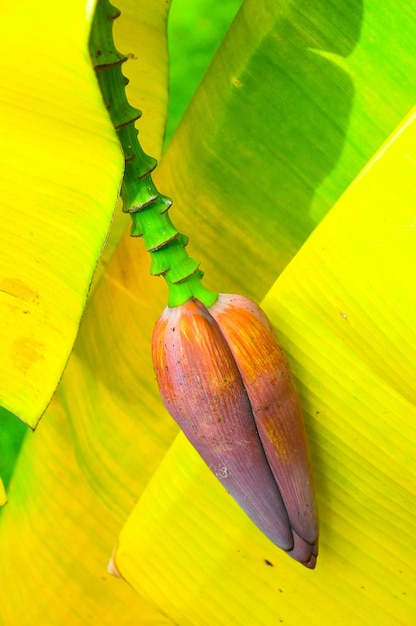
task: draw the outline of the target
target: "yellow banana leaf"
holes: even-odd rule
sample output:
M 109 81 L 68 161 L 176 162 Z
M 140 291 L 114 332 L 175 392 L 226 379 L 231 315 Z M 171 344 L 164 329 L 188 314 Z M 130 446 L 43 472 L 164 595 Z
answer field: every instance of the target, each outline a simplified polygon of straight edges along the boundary
M 0 269 L 0 404 L 23 419 L 33 428 L 47 406 L 61 376 L 76 335 L 92 275 L 108 232 L 122 169 L 122 158 L 97 87 L 93 79 L 90 61 L 86 52 L 93 5 L 82 0 L 60 4 L 49 1 L 38 3 L 25 0 L 5 7 L 0 25 L 2 90 L 0 100 L 2 150 L 0 172 L 2 189 L 1 208 L 2 219 Z
M 93 73 L 87 45 L 94 4 L 83 0 L 58 4 L 49 1 L 41 3 L 25 0 L 7 7 L 3 15 L 0 34 L 3 50 L 0 69 L 3 81 L 0 103 L 2 150 L 1 172 L 3 192 L 0 211 L 3 218 L 0 264 L 0 404 L 34 427 L 47 406 L 58 383 L 74 342 L 94 271 L 108 233 L 116 201 L 122 173 L 122 156 Z M 165 25 L 168 6 L 166 2 L 137 2 L 122 0 L 123 22 L 115 27 L 120 45 L 132 59 L 135 81 L 128 90 L 132 104 L 148 110 L 143 123 L 143 146 L 153 154 L 160 154 L 167 104 L 167 67 Z M 116 223 L 112 240 L 117 240 L 126 223 L 126 217 Z M 101 261 L 105 264 L 111 252 L 111 245 Z
M 388 463 L 378 483 L 381 443 L 392 434 L 387 420 L 398 415 L 386 390 L 380 397 L 381 427 L 373 434 L 375 403 L 364 394 L 366 380 L 373 386 L 377 377 L 369 374 L 374 363 L 358 360 L 372 351 L 372 336 L 361 337 L 361 353 L 347 361 L 347 369 L 362 363 L 357 382 L 344 385 L 357 401 L 351 419 L 343 417 L 354 401 L 336 393 L 333 355 L 339 356 L 339 333 L 348 323 L 380 338 L 366 316 L 355 317 L 340 298 L 338 324 L 327 318 L 329 306 L 315 315 L 306 294 L 315 282 L 332 306 L 338 305 L 326 257 L 307 267 L 308 250 L 330 249 L 334 262 L 337 242 L 353 246 L 349 220 L 347 234 L 323 231 L 329 239 L 320 244 L 307 244 L 264 302 L 293 359 L 310 432 L 320 496 L 323 537 L 322 556 L 315 573 L 304 571 L 268 543 L 221 490 L 180 436 L 158 469 L 178 430 L 160 404 L 150 360 L 150 339 L 153 322 L 167 301 L 164 285 L 147 276 L 149 264 L 141 243 L 124 236 L 110 260 L 107 252 L 100 281 L 92 293 L 74 350 L 57 395 L 35 435 L 26 436 L 9 489 L 9 502 L 0 515 L 0 618 L 6 626 L 44 623 L 59 624 L 277 623 L 281 619 L 293 624 L 302 608 L 302 623 L 335 623 L 335 601 L 345 621 L 379 618 L 384 596 L 390 617 L 395 593 L 398 607 L 393 619 L 404 622 L 412 615 L 410 558 L 406 561 L 402 539 L 391 534 L 392 547 L 376 546 L 370 535 L 385 539 L 387 519 L 404 533 L 410 512 L 408 494 Z M 325 3 L 288 2 L 280 4 L 246 0 L 169 146 L 156 177 L 160 188 L 174 198 L 173 219 L 191 238 L 191 251 L 202 260 L 210 286 L 262 298 L 313 228 L 414 102 L 412 62 L 407 50 L 416 22 L 412 8 L 368 1 L 364 14 L 360 1 L 327 9 Z M 165 67 L 164 29 L 166 3 L 117 3 L 135 23 L 122 45 L 122 20 L 117 23 L 119 48 L 134 56 L 125 71 L 132 77 L 130 99 L 145 112 L 139 134 L 145 149 L 158 157 L 163 135 Z M 90 177 L 90 191 L 94 183 L 110 216 L 118 185 L 119 155 L 91 72 L 86 99 L 90 113 L 88 131 L 104 143 L 94 154 L 97 173 Z M 139 505 L 124 532 L 117 562 L 138 593 L 104 572 L 122 524 L 143 492 Z M 397 517 L 392 504 L 384 505 L 383 520 L 367 505 L 384 476 L 389 487 L 398 480 Z M 378 267 L 368 266 L 368 276 L 387 303 L 394 286 L 380 282 Z M 409 457 L 409 444 L 393 441 L 397 462 L 404 466 Z M 79 78 L 87 59 L 85 25 L 83 61 L 64 65 Z M 366 235 L 358 205 L 354 213 L 367 263 Z M 388 346 L 403 338 L 403 330 L 388 326 Z M 338 575 L 340 591 L 326 600 L 325 589 Z M 354 277 L 343 265 L 344 296 Z M 361 453 L 371 431 L 371 447 L 367 466 Z M 34 29 L 34 7 L 27 11 L 26 31 Z M 86 163 L 70 164 L 83 181 Z M 54 389 L 53 374 L 45 370 L 45 384 Z M 397 407 L 410 408 L 396 389 Z M 109 252 L 124 227 L 119 220 Z M 351 500 L 366 507 L 354 516 Z M 58 57 L 43 55 L 44 69 Z M 305 318 L 309 323 L 300 340 L 297 335 Z M 363 412 L 363 427 L 356 427 L 355 417 Z M 160 554 L 159 562 L 136 562 Z M 214 607 L 204 601 L 205 584 Z M 180 553 L 172 543 L 173 539 L 182 541 Z M 403 435 L 415 436 L 400 422 Z M 397 547 L 396 570 L 390 555 Z M 29 421 L 26 402 L 20 414 Z M 391 216 L 399 221 L 404 212 L 399 210 Z M 311 242 L 319 241 L 323 223 Z M 342 251 L 346 263 L 355 255 Z M 183 513 L 183 531 L 176 520 Z M 356 467 L 351 454 L 358 449 Z M 398 364 L 396 380 L 403 374 Z M 116 155 L 108 166 L 110 151 Z
M 121 513 L 113 506 L 118 493 L 110 493 L 104 503 L 86 481 L 85 463 L 76 456 L 79 447 L 72 438 L 72 424 L 68 422 L 61 404 L 56 399 L 49 409 L 43 425 L 36 433 L 25 438 L 10 484 L 11 501 L 0 516 L 0 624 L 9 626 L 47 624 L 120 624 L 143 623 L 161 626 L 170 622 L 123 584 L 117 584 L 118 590 L 110 593 L 108 583 L 115 580 L 106 574 L 105 567 L 118 529 L 137 497 L 131 493 Z M 128 36 L 117 24 L 119 40 L 127 53 L 136 56 L 138 43 L 145 53 L 139 62 L 135 57 L 131 62 L 137 76 L 141 75 L 140 88 L 131 86 L 129 97 L 139 107 L 149 109 L 146 122 L 146 149 L 157 156 L 161 149 L 166 106 L 167 62 L 165 35 L 168 4 L 164 2 L 134 2 L 135 9 L 126 25 Z M 113 167 L 106 167 L 106 150 L 98 150 L 94 156 L 100 171 L 95 179 L 98 190 L 109 182 L 103 173 L 107 168 L 109 178 Z M 10 414 L 0 413 L 0 436 L 10 421 Z M 73 167 L 82 173 L 84 162 L 74 159 Z M 107 127 L 106 113 L 103 109 L 97 119 Z M 133 3 L 121 2 L 128 15 Z M 98 349 L 100 362 L 111 363 Z M 4 467 L 3 449 L 0 445 L 0 467 Z M 73 387 L 72 398 L 78 398 L 81 391 Z M 95 77 L 90 67 L 90 83 L 95 87 Z M 132 42 L 132 34 L 141 34 L 138 41 Z M 176 434 L 176 429 L 169 419 L 169 429 Z M 122 490 L 122 484 L 116 476 L 114 482 Z M 91 128 L 100 132 L 91 118 Z M 32 12 L 28 12 L 28 24 L 31 24 Z M 115 195 L 105 205 L 114 204 Z M 101 99 L 97 99 L 97 108 L 102 107 Z M 84 55 L 89 54 L 84 40 Z M 96 373 L 91 372 L 91 380 L 96 380 Z M 106 504 L 110 505 L 111 510 L 107 516 Z M 146 276 L 148 262 L 142 272 Z M 104 441 L 111 442 L 111 433 Z M 91 111 L 95 109 L 94 103 L 90 103 Z M 130 411 L 130 422 L 135 420 Z M 114 471 L 119 464 L 114 460 Z M 88 183 L 93 186 L 94 177 Z M 111 411 L 114 405 L 105 407 Z M 76 363 L 75 355 L 71 362 Z
M 1 583 L 0 606 L 0 625 L 5 626 L 69 625 L 73 626 L 98 625 L 115 625 L 148 624 L 152 626 L 167 626 L 172 622 L 145 601 L 127 585 L 115 580 L 105 569 L 120 522 L 99 499 L 89 485 L 75 458 L 72 432 L 64 413 L 57 402 L 53 402 L 42 425 L 35 434 L 29 433 L 25 440 L 9 492 L 9 500 L 0 517 L 0 575 Z
M 115 561 L 118 570 L 140 594 L 182 626 L 210 624 L 352 624 L 411 624 L 416 618 L 416 574 L 413 523 L 416 511 L 416 474 L 414 455 L 416 436 L 415 374 L 416 344 L 416 299 L 414 283 L 416 268 L 416 108 L 332 209 L 262 302 L 292 360 L 300 391 L 313 453 L 321 518 L 321 554 L 314 574 L 300 566 L 266 540 L 244 515 L 181 434 L 174 443 L 122 531 Z

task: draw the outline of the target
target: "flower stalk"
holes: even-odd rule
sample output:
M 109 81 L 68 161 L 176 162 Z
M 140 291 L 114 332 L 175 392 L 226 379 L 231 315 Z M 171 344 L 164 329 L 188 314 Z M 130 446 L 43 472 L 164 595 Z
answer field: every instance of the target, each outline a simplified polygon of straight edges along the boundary
M 139 142 L 135 122 L 141 117 L 141 111 L 131 106 L 128 101 L 125 90 L 128 81 L 122 72 L 122 66 L 128 58 L 117 51 L 113 38 L 112 26 L 115 19 L 120 16 L 120 11 L 110 4 L 109 0 L 98 0 L 90 37 L 90 53 L 103 98 L 123 151 L 125 166 L 121 189 L 123 211 L 130 214 L 132 221 L 131 236 L 136 237 L 143 237 L 146 249 L 151 255 L 151 274 L 164 277 L 169 289 L 168 306 L 178 306 L 194 296 L 208 306 L 215 302 L 217 294 L 207 289 L 201 282 L 203 274 L 199 268 L 199 262 L 191 258 L 186 251 L 188 238 L 177 231 L 168 213 L 172 200 L 158 191 L 152 179 L 152 173 L 158 163 L 155 159 L 145 154 Z

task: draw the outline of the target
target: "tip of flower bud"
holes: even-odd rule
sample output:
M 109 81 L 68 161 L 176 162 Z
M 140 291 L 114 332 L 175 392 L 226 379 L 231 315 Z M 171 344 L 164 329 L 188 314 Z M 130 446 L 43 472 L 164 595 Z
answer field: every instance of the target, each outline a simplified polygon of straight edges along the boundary
M 317 556 L 312 554 L 310 560 L 306 563 L 301 563 L 309 569 L 315 569 L 317 561 Z
M 294 541 L 294 546 L 292 550 L 288 552 L 289 556 L 299 562 L 306 567 L 310 569 L 314 569 L 316 565 L 318 553 L 318 540 L 311 544 L 306 541 L 302 538 L 292 529 Z

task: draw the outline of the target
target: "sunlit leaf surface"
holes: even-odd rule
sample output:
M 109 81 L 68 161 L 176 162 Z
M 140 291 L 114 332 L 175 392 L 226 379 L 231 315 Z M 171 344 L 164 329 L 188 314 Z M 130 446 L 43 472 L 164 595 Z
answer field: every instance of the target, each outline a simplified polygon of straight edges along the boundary
M 126 266 L 116 260 L 94 292 L 79 337 L 76 350 L 58 396 L 33 435 L 29 433 L 20 449 L 22 429 L 12 427 L 13 416 L 5 411 L 0 412 L 0 468 L 9 486 L 9 502 L 0 514 L 0 624 L 7 626 L 45 624 L 123 624 L 142 623 L 159 626 L 172 623 L 120 582 L 106 574 L 106 566 L 117 532 L 134 503 L 141 484 L 148 479 L 177 431 L 172 421 L 165 418 L 169 435 L 161 450 L 157 440 L 158 418 L 156 411 L 149 415 L 150 428 L 156 442 L 147 447 L 147 456 L 137 454 L 137 444 L 144 432 L 138 409 L 140 404 L 136 386 L 127 395 L 126 376 L 115 383 L 114 374 L 120 352 L 108 343 L 108 353 L 103 357 L 101 330 L 105 332 L 115 323 L 111 311 L 118 310 L 121 328 L 127 331 L 126 316 L 137 313 L 132 300 L 140 310 L 140 323 L 146 336 L 146 344 L 132 351 L 130 337 L 125 335 L 128 346 L 125 351 L 133 357 L 132 378 L 134 384 L 137 377 L 134 372 L 148 346 L 154 312 L 165 304 L 161 291 L 156 302 L 148 302 L 147 293 L 154 284 L 148 275 L 148 261 L 141 243 L 133 242 L 130 254 L 139 255 L 142 265 L 132 279 L 144 288 L 141 297 L 131 296 L 136 290 L 127 290 L 124 283 L 128 270 L 128 254 L 119 249 L 120 258 Z M 142 28 L 149 36 L 142 36 L 142 46 L 154 48 L 157 59 L 146 74 L 141 64 L 131 60 L 130 73 L 142 71 L 141 88 L 160 95 L 146 121 L 146 148 L 158 157 L 161 150 L 163 135 L 163 109 L 166 103 L 167 63 L 165 34 L 167 2 L 130 3 L 129 26 L 137 34 Z M 153 376 L 148 354 L 143 377 L 145 387 Z M 129 53 L 134 50 L 127 41 L 119 46 Z M 19 454 L 12 477 L 10 461 Z M 120 467 L 125 467 L 126 482 L 121 480 Z M 144 102 L 138 103 L 134 88 L 131 97 L 139 107 Z M 100 151 L 94 156 L 104 166 Z M 126 298 L 125 309 L 121 304 L 122 295 Z M 89 454 L 83 456 L 85 442 Z M 129 219 L 122 216 L 127 228 Z M 102 106 L 98 98 L 95 107 Z
M 124 72 L 132 79 L 128 89 L 128 96 L 134 105 L 145 112 L 140 124 L 144 136 L 142 142 L 148 152 L 156 156 L 160 155 L 163 138 L 167 104 L 167 66 L 166 21 L 168 6 L 165 1 L 137 2 L 122 0 L 116 4 L 122 9 L 123 18 L 115 22 L 115 32 L 119 48 L 130 57 Z M 113 157 L 101 148 L 90 145 L 94 152 L 90 159 L 98 164 L 97 178 L 85 182 L 91 202 L 95 203 L 109 184 L 113 195 L 106 201 L 114 204 L 118 189 L 118 183 L 110 182 L 111 172 L 116 173 L 112 163 L 107 167 L 107 159 Z M 0 443 L 0 474 L 6 473 L 7 483 L 9 470 L 5 466 L 13 461 L 13 450 L 7 451 L 6 444 L 11 440 L 20 439 L 23 433 L 18 423 L 14 428 L 15 435 L 8 433 L 14 426 L 9 418 L 4 418 L 0 410 L 0 439 L 4 440 L 5 444 Z M 130 219 L 118 210 L 109 238 L 100 261 L 98 275 L 102 275 L 121 233 L 130 227 Z M 107 125 L 107 112 L 102 110 L 101 96 L 98 91 L 97 98 L 88 104 L 91 116 L 88 121 L 92 133 L 100 132 L 100 125 Z M 19 322 L 23 315 L 7 307 L 8 324 L 14 324 L 17 332 L 23 332 L 24 328 Z M 91 238 L 97 237 L 97 227 L 93 211 L 88 219 L 94 221 L 89 223 L 84 244 L 89 247 Z M 39 369 L 39 386 L 44 379 L 53 391 L 58 381 L 53 382 L 49 369 Z M 64 291 L 69 289 L 66 281 L 62 284 L 63 294 L 60 301 L 55 290 L 51 295 L 53 301 L 51 305 L 58 306 L 65 310 Z M 84 162 L 72 155 L 71 167 L 82 171 L 75 181 L 84 180 Z M 22 239 L 12 252 L 20 259 L 35 253 L 24 249 Z M 87 65 L 90 92 L 96 89 L 96 78 L 89 68 L 89 59 Z M 80 261 L 80 252 L 69 242 L 73 255 L 72 266 L 76 268 Z M 61 344 L 54 343 L 50 348 L 50 358 L 58 359 Z M 7 268 L 13 267 L 8 246 L 2 250 Z M 41 252 L 54 263 L 57 252 L 43 247 Z M 15 370 L 10 370 L 0 383 L 6 386 L 15 374 Z M 49 105 L 47 99 L 54 97 L 54 92 L 46 92 L 44 104 L 38 105 L 46 110 Z M 81 198 L 78 205 L 78 212 L 91 211 Z M 37 325 L 34 331 L 39 340 L 47 330 Z M 78 224 L 81 218 L 75 212 L 69 217 Z M 29 388 L 24 391 L 28 403 L 33 394 Z M 29 407 L 35 420 L 36 405 L 32 403 Z M 64 250 L 62 242 L 57 240 L 56 245 L 58 251 Z M 29 370 L 21 383 L 32 380 Z M 82 43 L 84 57 L 86 54 L 86 33 Z M 41 389 L 44 401 L 48 401 L 47 390 Z M 59 199 L 55 198 L 58 208 L 60 199 L 66 198 L 64 189 Z M 94 204 L 94 211 L 102 211 L 102 205 Z M 79 289 L 78 276 L 73 276 L 74 284 Z M 113 144 L 112 131 L 108 126 L 108 136 Z M 95 110 L 98 127 L 94 132 L 95 123 L 93 115 Z M 54 209 L 53 214 L 58 223 L 59 211 Z M 53 265 L 50 272 L 62 271 L 57 266 Z M 0 346 L 0 351 L 8 349 L 8 342 Z M 53 183 L 48 179 L 44 179 L 45 188 Z M 21 267 L 22 272 L 29 272 L 29 265 Z M 15 351 L 10 354 L 15 360 L 19 354 Z M 50 226 L 48 237 L 55 236 Z M 42 283 L 46 289 L 46 279 L 43 275 Z M 30 362 L 31 357 L 29 349 L 26 353 Z M 46 131 L 49 123 L 47 119 L 44 123 Z M 147 265 L 141 272 L 147 275 Z M 28 120 L 33 112 L 28 110 Z M 61 141 L 57 134 L 54 141 Z M 73 194 L 69 192 L 69 202 Z M 32 275 L 28 273 L 27 278 L 31 279 Z M 75 333 L 76 327 L 75 320 L 73 328 Z M 87 89 L 85 98 L 89 98 Z M 70 167 L 66 161 L 64 167 Z M 13 385 L 18 383 L 13 378 Z M 60 72 L 59 65 L 55 71 Z M 35 308 L 34 314 L 40 312 Z M 6 367 L 7 362 L 0 365 Z M 110 325 L 112 320 L 107 318 Z
M 145 601 L 127 585 L 111 576 L 105 570 L 119 523 L 117 516 L 105 506 L 88 484 L 74 454 L 73 434 L 62 410 L 55 401 L 35 434 L 29 433 L 25 440 L 9 493 L 9 501 L 0 514 L 0 623 L 4 626 L 72 625 L 78 626 L 146 624 L 152 626 L 168 626 L 171 622 Z
M 152 366 L 150 344 L 155 315 L 165 307 L 165 293 L 162 284 L 148 275 L 149 261 L 141 242 L 125 236 L 118 247 L 105 275 L 95 290 L 84 318 L 78 339 L 59 391 L 59 397 L 73 426 L 78 454 L 85 474 L 96 491 L 105 501 L 109 509 L 117 513 L 122 521 L 158 466 L 178 430 L 174 422 L 162 407 Z
M 277 282 L 264 303 L 294 363 L 312 445 L 322 521 L 322 551 L 316 572 L 308 572 L 276 549 L 245 518 L 180 435 L 161 464 L 178 431 L 159 400 L 149 355 L 152 325 L 167 301 L 163 281 L 150 278 L 144 244 L 125 235 L 110 260 L 110 254 L 129 218 L 119 215 L 101 266 L 102 279 L 92 293 L 74 350 L 55 401 L 34 435 L 28 434 L 10 481 L 9 502 L 0 515 L 0 615 L 6 626 L 50 624 L 259 624 L 410 623 L 414 614 L 412 539 L 414 484 L 411 450 L 413 433 L 414 293 L 409 289 L 414 218 L 406 201 L 415 177 L 411 158 L 415 159 L 409 129 L 343 198 Z M 190 252 L 202 260 L 209 286 L 262 298 L 329 208 L 414 103 L 414 61 L 408 43 L 414 40 L 416 19 L 411 5 L 368 2 L 319 3 L 247 1 L 233 24 L 170 145 L 157 176 L 160 189 L 175 199 L 171 218 L 191 239 Z M 53 292 L 56 329 L 75 329 L 89 280 L 115 200 L 121 168 L 119 153 L 87 59 L 85 7 L 73 2 L 67 11 L 26 1 L 3 11 L 5 85 L 0 100 L 6 108 L 7 85 L 16 88 L 7 113 L 18 141 L 7 141 L 2 156 L 7 219 L 1 247 L 8 252 L 7 271 L 16 264 L 31 289 L 43 297 L 27 306 L 13 300 L 15 317 L 1 331 L 7 340 L 25 327 L 15 320 L 37 313 Z M 129 97 L 144 113 L 138 125 L 144 149 L 160 158 L 165 119 L 167 71 L 165 28 L 167 5 L 164 0 L 145 2 L 115 2 L 125 13 L 115 26 L 119 49 L 132 56 L 124 70 L 131 79 Z M 26 411 L 40 385 L 46 403 L 71 346 L 51 336 L 56 362 L 52 370 L 30 364 L 22 397 L 13 378 L 7 392 Z M 139 497 L 140 501 L 123 533 L 117 562 L 136 591 L 104 572 L 122 525 Z M 24 227 L 12 248 L 11 226 L 26 207 Z M 31 334 L 39 342 L 49 334 L 46 312 Z M 14 153 L 27 142 L 24 167 Z M 1 379 L 15 371 L 2 361 Z M 30 232 L 42 242 L 35 255 Z M 34 261 L 46 261 L 38 277 Z M 77 215 L 76 227 L 70 224 L 70 211 Z M 41 411 L 31 404 L 33 422 Z M 69 232 L 73 247 L 64 247 Z
M 50 1 L 39 3 L 26 0 L 5 7 L 0 25 L 2 90 L 0 96 L 1 130 L 0 172 L 2 191 L 0 209 L 2 217 L 0 243 L 0 404 L 34 426 L 47 405 L 57 385 L 73 345 L 92 276 L 110 224 L 121 175 L 122 159 L 95 82 L 86 46 L 91 16 L 86 10 L 85 0 L 59 4 Z
M 0 374 L 0 404 L 34 426 L 48 403 L 56 387 L 73 344 L 93 273 L 110 225 L 122 173 L 122 158 L 92 71 L 86 45 L 89 34 L 92 4 L 86 12 L 85 0 L 58 6 L 49 2 L 39 5 L 27 0 L 4 11 L 1 25 L 3 90 L 0 99 L 1 114 L 3 119 L 0 138 L 3 143 L 1 171 L 3 190 L 1 210 L 3 217 L 0 264 L 1 365 Z M 163 136 L 167 102 L 166 82 L 167 78 L 165 28 L 167 2 L 134 3 L 130 0 L 117 3 L 123 11 L 123 21 L 116 24 L 118 46 L 130 57 L 129 72 L 135 79 L 128 90 L 131 103 L 148 112 L 143 124 L 145 150 L 156 155 Z M 112 237 L 117 240 L 126 223 L 126 217 L 115 224 Z M 109 245 L 101 263 L 106 263 L 113 247 Z
M 164 304 L 163 290 L 155 291 L 155 299 L 144 297 L 157 282 L 148 277 L 148 260 L 141 243 L 127 238 L 132 247 L 126 252 L 121 245 L 108 273 L 94 290 L 61 389 L 34 435 L 28 434 L 20 450 L 14 473 L 10 479 L 10 464 L 3 467 L 4 456 L 15 457 L 21 437 L 11 440 L 11 414 L 1 413 L 0 467 L 10 484 L 9 502 L 0 514 L 0 622 L 6 626 L 45 624 L 148 624 L 160 626 L 171 623 L 119 581 L 107 575 L 105 570 L 117 532 L 177 431 L 171 419 L 158 415 L 159 403 L 154 389 L 145 394 L 153 377 L 150 359 L 149 338 L 155 314 Z M 146 125 L 146 148 L 159 157 L 163 136 L 163 109 L 166 105 L 167 67 L 166 43 L 165 39 L 167 3 L 135 3 L 135 20 L 151 36 L 142 40 L 149 66 L 149 48 L 157 57 L 157 62 L 141 76 L 140 84 L 144 93 L 149 80 L 148 90 L 160 95 L 160 102 L 150 109 Z M 143 415 L 148 419 L 148 431 L 155 436 L 155 443 L 146 445 L 146 455 L 138 452 L 137 443 L 147 436 Z M 139 321 L 143 336 L 136 335 L 138 347 L 132 350 L 136 336 L 129 335 L 127 321 L 134 319 L 133 331 Z M 107 348 L 104 340 L 110 328 L 126 339 L 126 350 L 109 334 Z M 120 349 L 132 357 L 130 387 L 125 368 L 127 362 Z M 143 65 L 132 58 L 130 72 L 139 72 Z M 146 113 L 151 99 L 150 94 L 146 103 L 135 101 Z M 130 268 L 129 257 L 136 258 L 134 271 Z M 159 424 L 166 423 L 166 432 L 160 432 Z M 124 468 L 125 480 L 121 479 L 120 468 Z M 128 228 L 129 217 L 122 216 Z M 124 51 L 131 51 L 127 40 Z M 149 410 L 152 401 L 155 406 L 153 413 Z M 103 164 L 98 152 L 95 159 Z M 120 368 L 120 378 L 113 375 Z
M 416 473 L 413 461 L 416 434 L 415 377 L 414 369 L 416 300 L 414 288 L 416 236 L 414 201 L 416 190 L 416 110 L 341 198 L 270 291 L 263 303 L 289 354 L 299 386 L 313 454 L 321 521 L 321 553 L 314 573 L 300 567 L 258 533 L 180 434 L 123 530 L 115 560 L 120 571 L 137 590 L 180 624 L 320 624 L 349 623 L 410 624 L 416 615 L 413 519 L 416 512 Z

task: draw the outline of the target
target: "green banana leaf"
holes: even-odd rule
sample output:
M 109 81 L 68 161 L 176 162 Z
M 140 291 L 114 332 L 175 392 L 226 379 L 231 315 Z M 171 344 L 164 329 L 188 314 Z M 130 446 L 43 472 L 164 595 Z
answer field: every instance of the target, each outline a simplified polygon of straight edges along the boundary
M 280 3 L 244 1 L 169 144 L 155 176 L 160 189 L 176 200 L 171 212 L 176 225 L 191 237 L 190 252 L 202 260 L 208 287 L 262 298 L 292 361 L 298 382 L 311 442 L 321 515 L 322 553 L 315 572 L 307 572 L 272 546 L 219 488 L 160 404 L 150 358 L 151 327 L 166 301 L 165 286 L 148 275 L 149 263 L 141 243 L 128 238 L 119 215 L 60 387 L 37 430 L 24 438 L 8 490 L 8 503 L 0 514 L 0 624 L 183 624 L 358 623 L 410 623 L 415 616 L 411 525 L 414 518 L 413 425 L 414 266 L 414 131 L 410 117 L 356 182 L 348 187 L 415 104 L 414 62 L 408 46 L 416 34 L 416 10 L 387 2 L 310 3 L 294 0 Z M 4 206 L 6 228 L 2 243 L 1 277 L 10 278 L 10 267 L 40 299 L 38 304 L 15 286 L 0 286 L 2 296 L 15 299 L 4 308 L 1 381 L 3 407 L 34 426 L 57 385 L 76 333 L 90 281 L 114 210 L 121 172 L 121 158 L 88 62 L 87 39 L 91 13 L 82 2 L 61 8 L 27 2 L 7 8 L 3 38 L 17 55 L 3 56 L 9 86 L 1 100 L 9 125 L 4 133 L 2 175 L 8 183 Z M 146 152 L 160 156 L 166 112 L 166 2 L 119 3 L 124 13 L 118 23 L 120 48 L 134 57 L 126 67 L 132 104 L 144 110 L 139 133 Z M 114 562 L 131 585 L 107 575 L 104 569 L 132 508 Z M 14 158 L 18 143 L 9 140 L 16 128 L 29 147 L 24 171 Z M 28 329 L 32 342 L 18 344 L 27 310 L 37 322 Z M 22 60 L 33 53 L 33 32 L 42 32 L 30 72 Z M 30 203 L 21 199 L 30 186 Z
M 180 121 L 215 51 L 219 45 L 237 11 L 241 4 L 241 0 L 223 0 L 219 3 L 214 0 L 195 0 L 191 3 L 187 0 L 174 0 L 170 9 L 168 25 L 168 35 L 170 88 L 168 114 L 165 141 L 166 145 Z

